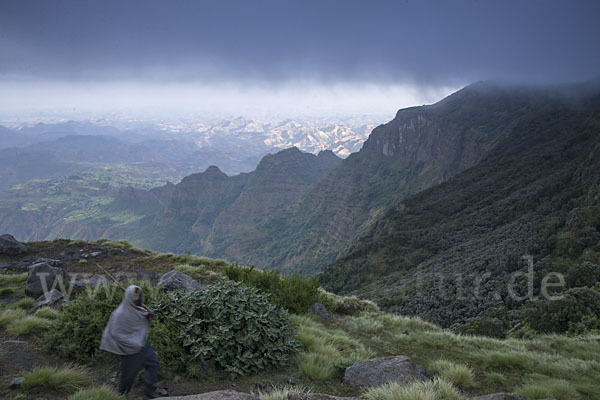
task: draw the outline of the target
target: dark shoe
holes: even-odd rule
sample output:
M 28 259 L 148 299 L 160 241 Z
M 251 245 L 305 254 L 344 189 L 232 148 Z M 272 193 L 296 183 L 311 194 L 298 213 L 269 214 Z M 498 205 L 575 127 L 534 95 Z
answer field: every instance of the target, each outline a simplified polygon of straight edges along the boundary
M 146 393 L 146 397 L 149 399 L 161 398 L 165 397 L 155 392 L 151 393 Z

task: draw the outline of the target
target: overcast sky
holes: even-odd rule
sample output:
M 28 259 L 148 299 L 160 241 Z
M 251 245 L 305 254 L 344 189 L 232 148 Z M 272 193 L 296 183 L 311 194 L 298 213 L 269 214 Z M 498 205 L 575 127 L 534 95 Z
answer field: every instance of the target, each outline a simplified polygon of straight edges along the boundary
M 152 107 L 237 107 L 254 99 L 256 106 L 296 109 L 338 107 L 341 111 L 388 112 L 403 106 L 434 101 L 461 86 L 479 80 L 504 80 L 528 82 L 580 81 L 600 76 L 600 1 L 569 0 L 433 1 L 274 0 L 270 1 L 246 0 L 96 0 L 1 0 L 0 5 L 0 107 L 11 110 L 57 107 L 67 108 Z

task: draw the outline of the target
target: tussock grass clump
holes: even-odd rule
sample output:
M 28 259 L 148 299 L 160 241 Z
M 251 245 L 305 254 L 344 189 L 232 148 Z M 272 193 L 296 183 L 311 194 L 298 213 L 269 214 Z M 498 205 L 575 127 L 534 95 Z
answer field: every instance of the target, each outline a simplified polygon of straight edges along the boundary
M 28 274 L 27 273 L 23 273 L 21 274 L 0 274 L 0 285 L 5 286 L 19 284 L 23 284 L 26 282 Z
M 0 315 L 0 327 L 5 327 L 16 321 L 24 318 L 25 316 L 25 312 L 21 309 L 10 309 L 12 310 L 7 310 L 3 311 Z
M 545 377 L 543 378 L 535 379 L 531 382 L 524 385 L 517 389 L 517 393 L 518 393 L 533 400 L 542 399 L 553 398 L 557 400 L 576 400 L 581 398 L 580 395 L 574 387 L 567 380 Z
M 157 253 L 149 250 L 143 250 L 135 249 L 148 255 L 139 259 L 139 260 L 153 264 L 187 265 L 194 266 L 204 266 L 211 269 L 216 272 L 222 272 L 224 268 L 229 265 L 226 261 L 222 260 L 206 258 L 190 254 Z
M 474 382 L 473 375 L 473 371 L 468 366 L 443 359 L 434 361 L 428 365 L 430 371 L 435 374 L 441 376 L 445 380 L 460 388 L 467 388 L 472 387 Z
M 261 400 L 287 400 L 288 392 L 305 393 L 311 393 L 312 389 L 306 386 L 302 385 L 284 385 L 274 387 L 272 391 L 266 392 L 259 391 L 258 396 Z
M 51 320 L 55 320 L 60 314 L 61 313 L 57 310 L 49 307 L 44 307 L 37 310 L 34 315 L 38 317 L 47 319 Z
M 488 372 L 486 375 L 486 379 L 491 383 L 498 385 L 503 385 L 506 381 L 506 377 L 502 373 L 494 372 Z
M 44 387 L 55 390 L 62 393 L 73 393 L 90 385 L 91 381 L 89 374 L 86 370 L 81 367 L 70 366 L 66 366 L 61 368 L 53 367 L 46 367 L 36 368 L 25 376 L 25 380 L 21 386 L 25 389 L 29 389 L 35 387 Z
M 447 382 L 437 377 L 434 381 L 416 382 L 407 386 L 403 386 L 397 383 L 392 383 L 372 388 L 365 391 L 364 396 L 372 400 L 462 400 L 463 397 L 458 390 L 453 387 L 451 383 Z
M 19 294 L 24 295 L 25 285 L 27 278 L 27 272 L 22 274 L 4 274 L 0 275 L 0 297 L 4 298 L 5 297 L 14 296 Z
M 101 238 L 95 242 L 100 245 L 111 247 L 120 250 L 131 250 L 136 248 L 132 245 L 132 244 L 125 240 L 121 240 L 117 241 L 114 240 Z M 87 245 L 87 242 L 83 241 L 78 245 L 83 246 Z
M 344 329 L 356 334 L 361 334 L 359 333 L 370 335 L 376 334 L 382 332 L 384 328 L 384 323 L 380 320 L 371 315 L 367 314 L 362 314 L 359 316 L 351 316 L 347 317 L 343 320 L 342 325 Z
M 123 400 L 126 398 L 124 396 L 120 395 L 113 389 L 106 385 L 104 385 L 96 388 L 81 389 L 76 392 L 67 398 L 70 400 Z
M 207 282 L 215 282 L 219 280 L 223 275 L 217 270 L 220 268 L 215 268 L 210 266 L 204 265 L 199 265 L 181 264 L 174 267 L 176 269 L 188 275 L 197 280 Z
M 44 332 L 52 326 L 52 322 L 47 319 L 42 318 L 35 316 L 27 316 L 21 319 L 17 319 L 10 323 L 6 328 L 8 333 L 17 336 L 25 336 L 38 333 Z
M 33 298 L 27 297 L 11 304 L 6 308 L 13 309 L 22 309 L 27 310 L 31 309 L 34 305 L 35 304 L 35 300 Z
M 369 300 L 364 300 L 354 296 L 341 296 L 328 292 L 321 288 L 319 288 L 323 298 L 323 304 L 333 313 L 345 315 L 354 315 L 363 312 L 378 312 L 379 308 L 375 303 Z
M 331 378 L 336 371 L 334 363 L 326 355 L 312 352 L 300 353 L 298 356 L 298 365 L 301 373 L 310 379 L 323 381 Z
M 339 329 L 335 329 L 327 328 L 322 324 L 307 316 L 298 316 L 296 315 L 292 317 L 292 322 L 298 325 L 298 339 L 309 353 L 316 353 L 326 357 L 332 363 L 335 368 L 345 368 L 356 362 L 365 360 L 374 356 L 376 354 L 366 347 L 358 340 L 351 337 L 345 332 Z

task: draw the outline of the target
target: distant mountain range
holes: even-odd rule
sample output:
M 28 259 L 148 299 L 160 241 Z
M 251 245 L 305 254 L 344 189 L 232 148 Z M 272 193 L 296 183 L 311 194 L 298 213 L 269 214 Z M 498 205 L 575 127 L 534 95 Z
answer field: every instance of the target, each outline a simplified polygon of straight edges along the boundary
M 168 163 L 178 152 L 160 142 L 129 143 L 110 153 L 110 139 L 94 137 L 96 153 L 83 156 L 85 148 L 62 149 L 60 138 L 43 146 L 62 156 L 55 158 L 71 176 L 37 183 L 32 181 L 6 192 L 0 212 L 0 230 L 28 240 L 58 237 L 128 239 L 136 245 L 162 251 L 194 253 L 291 273 L 316 274 L 327 288 L 338 292 L 356 294 L 378 300 L 381 307 L 406 314 L 418 314 L 445 326 L 465 322 L 492 307 L 519 308 L 507 295 L 505 283 L 511 273 L 525 267 L 521 257 L 527 253 L 539 262 L 539 271 L 569 271 L 583 261 L 600 264 L 600 162 L 600 86 L 598 82 L 548 87 L 505 85 L 481 82 L 467 87 L 435 104 L 400 110 L 392 121 L 374 129 L 359 151 L 342 160 L 330 150 L 311 154 L 294 147 L 263 156 L 253 171 L 229 176 L 213 165 L 178 182 L 157 186 L 155 178 L 141 182 L 147 160 L 139 160 L 139 154 L 154 154 L 153 163 Z M 322 146 L 322 136 L 284 134 L 295 123 L 283 122 L 281 129 L 262 132 L 261 145 L 243 133 L 260 129 L 240 118 L 193 135 L 193 141 L 218 158 L 227 147 L 235 154 L 259 154 L 260 147 L 287 145 L 302 138 L 305 147 Z M 121 163 L 134 170 L 72 175 L 69 162 L 84 157 L 102 163 Z M 482 296 L 465 300 L 456 295 L 459 290 L 473 291 L 476 286 Z M 19 159 L 19 151 L 36 152 L 35 144 L 4 156 Z M 66 193 L 80 202 L 78 208 L 67 207 Z M 341 129 L 332 129 L 326 140 L 333 140 Z M 28 203 L 26 193 L 36 193 L 36 202 Z

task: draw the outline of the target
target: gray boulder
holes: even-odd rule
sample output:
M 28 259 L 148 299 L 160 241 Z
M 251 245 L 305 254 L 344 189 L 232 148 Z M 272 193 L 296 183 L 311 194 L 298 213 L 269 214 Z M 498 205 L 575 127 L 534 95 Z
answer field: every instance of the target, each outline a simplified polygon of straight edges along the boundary
M 62 292 L 56 289 L 54 289 L 42 295 L 36 300 L 36 303 L 33 308 L 33 312 L 34 311 L 42 307 L 46 307 L 54 305 L 60 301 L 64 297 Z
M 44 259 L 38 259 L 37 261 L 28 267 L 28 277 L 26 283 L 26 295 L 33 297 L 38 297 L 43 294 L 44 294 L 45 290 L 50 290 L 53 286 L 56 279 L 63 279 L 64 284 L 68 286 L 68 276 L 66 271 L 62 262 L 58 260 Z
M 23 377 L 15 377 L 10 381 L 9 386 L 10 389 L 14 389 L 18 388 L 22 385 L 25 380 L 25 378 Z
M 308 312 L 315 315 L 320 319 L 325 321 L 331 319 L 331 315 L 330 314 L 323 304 L 322 304 L 318 302 L 315 303 L 309 307 Z
M 169 400 L 260 400 L 257 396 L 247 393 L 239 392 L 231 390 L 219 390 L 221 391 L 216 391 L 185 396 L 180 396 L 168 397 Z
M 410 357 L 404 356 L 393 356 L 372 359 L 356 363 L 346 369 L 344 376 L 344 383 L 356 387 L 368 387 L 377 386 L 393 382 L 403 385 L 407 385 L 415 381 L 425 381 L 433 379 L 432 375 L 423 367 L 415 364 Z
M 101 275 L 95 274 L 87 280 L 87 282 L 90 286 L 95 287 L 108 284 L 108 282 L 107 278 Z
M 529 400 L 529 399 L 523 396 L 518 394 L 506 393 L 494 393 L 496 394 L 492 394 L 476 397 L 474 397 L 467 400 Z
M 27 247 L 22 244 L 15 239 L 12 235 L 8 234 L 0 235 L 0 254 L 4 254 L 6 255 L 13 256 L 23 254 L 28 251 Z
M 199 282 L 188 275 L 178 270 L 173 269 L 160 277 L 157 287 L 162 287 L 168 291 L 182 289 L 188 291 L 193 291 L 200 290 L 202 286 Z

